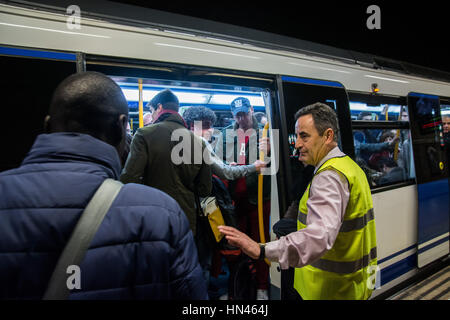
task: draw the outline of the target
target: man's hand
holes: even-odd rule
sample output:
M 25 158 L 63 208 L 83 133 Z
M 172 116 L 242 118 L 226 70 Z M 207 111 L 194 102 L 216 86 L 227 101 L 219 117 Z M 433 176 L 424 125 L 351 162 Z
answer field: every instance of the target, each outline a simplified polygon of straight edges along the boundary
M 236 229 L 232 227 L 226 226 L 218 226 L 219 231 L 224 234 L 229 243 L 234 246 L 241 248 L 243 252 L 253 259 L 258 259 L 260 254 L 260 248 L 258 243 L 253 240 L 245 234 Z
M 260 160 L 257 160 L 252 164 L 255 165 L 257 173 L 258 172 L 262 171 L 261 170 L 261 168 L 266 167 L 266 163 Z
M 388 144 L 390 148 L 394 148 L 396 143 L 400 141 L 399 137 L 396 136 L 392 141 L 388 142 Z
M 260 138 L 259 141 L 259 146 L 260 150 L 264 152 L 265 156 L 269 156 L 270 154 L 270 140 L 267 136 L 266 138 Z

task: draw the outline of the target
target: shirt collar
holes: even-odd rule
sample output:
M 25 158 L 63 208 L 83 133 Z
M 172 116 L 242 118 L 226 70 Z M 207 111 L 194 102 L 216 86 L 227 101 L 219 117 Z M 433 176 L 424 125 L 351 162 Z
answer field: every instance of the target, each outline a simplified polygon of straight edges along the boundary
M 329 151 L 329 152 L 319 163 L 315 168 L 314 173 L 315 174 L 320 167 L 328 160 L 332 158 L 341 157 L 345 156 L 345 154 L 340 150 L 338 146 L 336 146 L 336 147 Z

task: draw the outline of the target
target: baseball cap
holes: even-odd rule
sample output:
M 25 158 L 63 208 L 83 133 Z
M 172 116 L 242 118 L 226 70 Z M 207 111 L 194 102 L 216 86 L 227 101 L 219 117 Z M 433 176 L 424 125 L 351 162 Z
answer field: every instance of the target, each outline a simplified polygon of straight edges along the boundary
M 248 113 L 251 107 L 250 101 L 246 98 L 242 97 L 238 97 L 231 102 L 231 112 L 232 112 L 234 116 L 238 114 L 236 113 L 243 112 Z

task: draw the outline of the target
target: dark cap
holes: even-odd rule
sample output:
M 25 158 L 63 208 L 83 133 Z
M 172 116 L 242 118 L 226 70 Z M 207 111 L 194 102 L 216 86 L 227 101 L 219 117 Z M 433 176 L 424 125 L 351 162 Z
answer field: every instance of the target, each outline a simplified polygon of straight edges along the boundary
M 238 97 L 231 102 L 231 111 L 235 117 L 238 114 L 236 113 L 243 112 L 248 113 L 250 110 L 251 106 L 250 101 L 246 98 L 242 97 Z
M 147 105 L 148 107 L 153 106 L 151 107 L 155 108 L 159 105 L 157 104 L 161 104 L 163 105 L 163 109 L 173 109 L 173 107 L 168 107 L 169 105 L 172 106 L 176 106 L 178 112 L 179 101 L 177 97 L 171 90 L 167 89 L 164 90 L 160 92 L 149 101 Z

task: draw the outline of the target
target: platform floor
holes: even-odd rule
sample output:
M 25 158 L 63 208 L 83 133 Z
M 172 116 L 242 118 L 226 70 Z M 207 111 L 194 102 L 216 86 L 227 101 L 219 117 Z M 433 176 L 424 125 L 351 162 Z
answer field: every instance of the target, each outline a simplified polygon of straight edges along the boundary
M 450 300 L 450 266 L 448 266 L 434 274 L 418 283 L 411 286 L 391 297 L 390 300 Z

